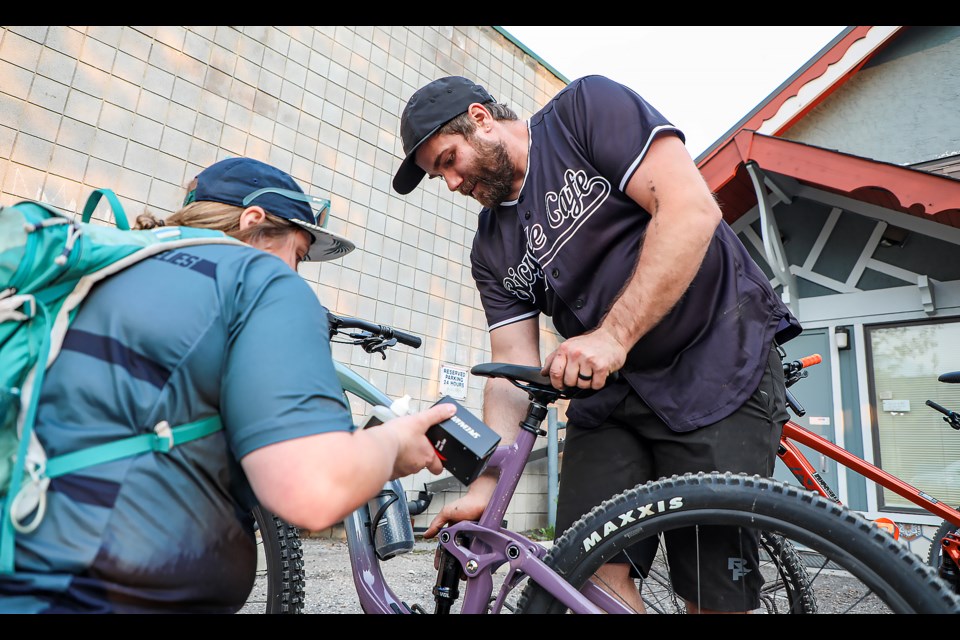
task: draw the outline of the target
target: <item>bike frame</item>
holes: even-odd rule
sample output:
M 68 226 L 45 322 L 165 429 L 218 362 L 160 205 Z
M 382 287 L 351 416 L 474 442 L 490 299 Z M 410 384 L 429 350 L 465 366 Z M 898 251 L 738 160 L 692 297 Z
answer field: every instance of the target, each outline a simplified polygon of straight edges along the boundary
M 438 609 L 460 597 L 456 582 L 465 581 L 460 614 L 500 613 L 511 591 L 525 578 L 533 580 L 575 613 L 629 613 L 626 607 L 590 581 L 578 592 L 545 564 L 546 547 L 502 526 L 506 512 L 546 417 L 546 406 L 531 394 L 529 409 L 514 444 L 499 446 L 490 457 L 486 468 L 499 471 L 499 478 L 491 500 L 477 522 L 462 521 L 444 528 L 438 535 L 438 551 L 441 561 L 435 595 Z M 802 486 L 838 504 L 843 504 L 795 443 L 801 443 L 907 499 L 923 509 L 960 527 L 960 512 L 792 421 L 788 421 L 783 428 L 778 456 Z M 400 614 L 418 613 L 399 598 L 384 578 L 369 527 L 370 516 L 366 504 L 343 520 L 354 583 L 361 608 L 365 613 Z M 372 405 L 390 406 L 392 400 L 378 388 L 344 364 L 335 361 L 335 369 L 348 401 L 353 396 Z M 508 568 L 496 598 L 492 599 L 494 589 L 493 574 L 505 564 Z M 447 569 L 444 585 L 445 561 L 450 558 L 456 561 L 455 576 Z M 395 489 L 402 495 L 403 487 L 395 480 Z M 815 363 L 810 359 L 803 366 Z
M 808 430 L 792 421 L 788 421 L 784 426 L 781 438 L 779 456 L 789 470 L 805 489 L 818 492 L 826 498 L 840 504 L 838 497 L 799 449 L 794 442 L 798 442 L 832 459 L 841 465 L 857 472 L 931 513 L 960 527 L 960 512 L 926 493 L 868 462 L 856 456 L 819 435 Z
M 510 591 L 523 576 L 528 576 L 577 613 L 629 612 L 625 607 L 591 582 L 581 591 L 576 590 L 541 561 L 548 551 L 543 545 L 502 527 L 503 519 L 539 432 L 538 424 L 530 428 L 522 428 L 513 445 L 500 445 L 490 457 L 486 468 L 500 470 L 500 479 L 488 506 L 478 522 L 462 521 L 443 529 L 438 537 L 439 546 L 458 560 L 465 576 L 465 591 L 460 614 L 487 614 L 493 592 L 493 574 L 501 565 L 508 565 L 507 573 L 490 612 L 499 613 Z M 414 613 L 390 588 L 382 572 L 367 522 L 369 518 L 367 507 L 363 506 L 343 520 L 354 582 L 361 607 L 365 613 L 400 614 Z M 345 392 L 373 405 L 390 406 L 391 399 L 344 364 L 335 361 L 336 372 Z M 463 539 L 471 541 L 464 546 Z

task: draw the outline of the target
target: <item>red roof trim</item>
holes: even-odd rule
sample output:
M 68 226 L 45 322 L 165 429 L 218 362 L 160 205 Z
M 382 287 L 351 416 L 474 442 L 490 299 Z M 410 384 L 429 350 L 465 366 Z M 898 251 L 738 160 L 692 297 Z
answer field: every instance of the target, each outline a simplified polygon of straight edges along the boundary
M 934 215 L 945 211 L 960 209 L 960 181 L 941 175 L 893 165 L 766 135 L 743 129 L 724 145 L 700 169 L 712 191 L 718 192 L 735 177 L 739 167 L 749 161 L 753 161 L 763 170 L 782 174 L 813 184 L 849 193 L 862 189 L 881 190 L 892 195 L 903 209 L 917 215 L 921 214 Z
M 833 47 L 822 56 L 748 120 L 742 127 L 743 129 L 758 130 L 764 121 L 774 116 L 788 99 L 797 96 L 803 86 L 826 73 L 828 67 L 842 59 L 850 47 L 857 41 L 868 36 L 872 26 L 857 26 Z M 862 67 L 869 58 L 868 55 L 843 76 L 836 81 L 822 94 L 772 135 L 779 135 L 843 84 Z
M 818 59 L 812 63 L 778 93 L 773 96 L 745 121 L 739 125 L 738 131 L 745 129 L 755 131 L 759 130 L 765 121 L 775 116 L 786 101 L 797 96 L 804 86 L 826 73 L 829 67 L 841 60 L 853 44 L 869 35 L 873 26 L 855 26 L 848 33 Z M 862 67 L 871 57 L 872 53 L 865 56 L 845 74 L 837 79 L 814 100 L 781 126 L 773 135 L 780 135 L 840 87 Z M 703 164 L 719 151 L 719 145 L 713 152 L 702 159 Z M 724 138 L 723 143 L 728 141 Z

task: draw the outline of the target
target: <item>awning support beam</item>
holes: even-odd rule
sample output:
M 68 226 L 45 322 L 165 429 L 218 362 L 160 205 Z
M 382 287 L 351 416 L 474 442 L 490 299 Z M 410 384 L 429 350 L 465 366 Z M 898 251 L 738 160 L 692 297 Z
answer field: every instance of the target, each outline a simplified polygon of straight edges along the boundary
M 781 298 L 790 309 L 794 316 L 800 318 L 796 278 L 790 271 L 785 254 L 776 220 L 769 203 L 764 185 L 764 175 L 756 163 L 751 160 L 744 164 L 750 176 L 756 193 L 761 223 L 761 233 L 766 261 L 781 284 L 782 288 Z

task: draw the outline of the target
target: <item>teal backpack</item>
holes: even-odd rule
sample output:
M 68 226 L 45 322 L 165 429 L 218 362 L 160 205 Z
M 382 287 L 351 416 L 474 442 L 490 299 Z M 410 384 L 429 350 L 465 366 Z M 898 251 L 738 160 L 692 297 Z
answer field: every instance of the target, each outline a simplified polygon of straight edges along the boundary
M 179 247 L 212 243 L 243 244 L 219 232 L 185 227 L 161 227 L 150 230 L 131 230 L 119 201 L 113 191 L 101 189 L 91 192 L 79 221 L 45 203 L 26 201 L 0 208 L 0 518 L 0 574 L 13 572 L 14 532 L 29 533 L 41 523 L 46 505 L 46 491 L 51 479 L 89 466 L 150 451 L 167 452 L 172 446 L 213 433 L 222 427 L 218 415 L 173 428 L 165 422 L 158 424 L 153 432 L 48 459 L 33 431 L 40 392 L 45 372 L 58 355 L 64 336 L 85 297 L 97 282 L 149 256 Z M 90 217 L 103 196 L 113 211 L 116 227 L 90 223 Z

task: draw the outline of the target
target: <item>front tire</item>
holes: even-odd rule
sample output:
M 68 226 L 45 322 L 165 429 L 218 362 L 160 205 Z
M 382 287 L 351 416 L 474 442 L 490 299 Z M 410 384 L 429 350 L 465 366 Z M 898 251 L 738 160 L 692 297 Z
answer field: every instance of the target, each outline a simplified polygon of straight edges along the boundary
M 804 553 L 803 564 L 810 584 L 797 586 L 797 593 L 823 588 L 844 596 L 844 603 L 828 609 L 812 606 L 818 613 L 879 612 L 908 613 L 960 613 L 960 600 L 929 566 L 895 539 L 856 513 L 814 494 L 775 480 L 741 474 L 701 473 L 674 477 L 640 485 L 608 500 L 581 518 L 557 540 L 544 561 L 576 588 L 581 588 L 607 560 L 635 542 L 680 527 L 696 527 L 710 524 L 742 527 L 778 537 Z M 530 581 L 517 604 L 521 613 L 565 613 L 563 605 L 537 584 Z M 671 510 L 657 505 L 679 505 Z M 800 601 L 798 612 L 806 609 Z
M 303 613 L 305 576 L 302 543 L 298 528 L 290 525 L 258 505 L 253 511 L 257 527 L 258 555 L 262 552 L 263 568 L 258 562 L 258 575 L 254 589 L 262 592 L 255 598 L 258 605 L 261 601 L 265 614 L 298 614 Z

